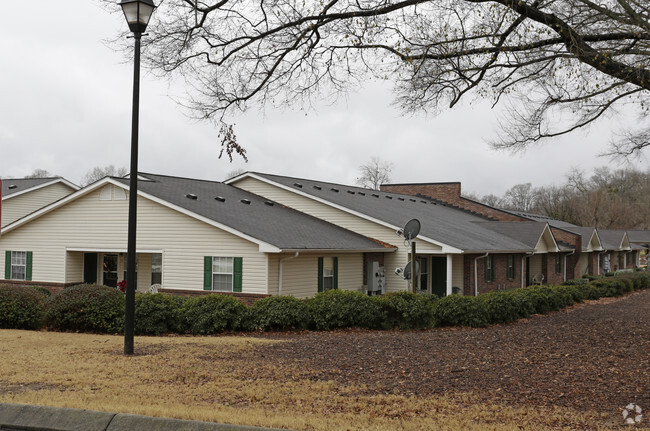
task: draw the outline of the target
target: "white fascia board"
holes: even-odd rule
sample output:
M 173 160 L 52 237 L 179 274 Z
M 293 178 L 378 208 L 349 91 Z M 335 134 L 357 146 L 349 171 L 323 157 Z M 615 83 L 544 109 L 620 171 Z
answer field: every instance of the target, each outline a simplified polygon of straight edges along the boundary
M 518 250 L 466 250 L 461 253 L 464 254 L 485 254 L 487 253 L 491 255 L 494 254 L 534 254 L 537 252 L 533 249 L 524 249 Z
M 49 182 L 34 186 L 16 193 L 13 193 L 2 197 L 2 201 L 3 201 L 31 192 L 59 183 L 61 183 L 71 188 L 75 191 L 77 191 L 81 188 L 68 181 L 63 178 L 57 178 Z M 10 179 L 6 179 L 5 182 L 11 181 Z
M 544 228 L 537 243 L 539 243 L 539 239 L 543 238 L 545 234 L 548 234 L 551 238 L 554 249 L 552 252 L 559 252 L 560 250 L 558 245 L 548 223 L 546 223 Z
M 138 190 L 138 195 L 142 197 L 157 203 L 191 217 L 241 238 L 259 245 L 259 252 L 272 253 L 277 253 L 281 252 L 281 249 L 273 245 L 243 233 L 228 226 L 205 217 L 152 195 L 151 195 L 140 190 Z M 125 191 L 129 192 L 129 187 L 118 182 L 114 182 L 119 186 L 126 190 Z
M 361 253 L 392 253 L 397 251 L 397 248 L 386 248 L 384 249 L 282 249 L 281 252 L 288 252 L 295 253 L 293 252 L 310 253 L 338 253 L 342 254 Z
M 334 203 L 328 200 L 320 198 L 292 188 L 252 173 L 245 173 L 227 181 L 226 184 L 230 185 L 230 184 L 245 178 L 253 178 L 274 186 L 294 193 L 321 203 L 331 207 L 356 216 L 396 231 L 403 228 L 403 226 L 396 226 L 378 219 L 371 217 L 366 214 L 355 211 L 343 206 Z M 442 253 L 458 254 L 463 252 L 462 250 L 424 236 L 419 236 L 416 238 L 432 244 L 442 248 Z
M 128 252 L 127 248 L 99 248 L 77 247 L 66 247 L 66 252 L 78 252 L 101 253 L 126 253 Z M 158 249 L 136 249 L 136 253 L 147 254 L 162 254 L 164 250 Z
M 17 220 L 3 228 L 3 233 L 8 232 L 58 208 L 72 201 L 82 197 L 89 193 L 106 184 L 109 183 L 116 185 L 121 185 L 107 177 L 90 185 L 80 189 L 63 198 Z

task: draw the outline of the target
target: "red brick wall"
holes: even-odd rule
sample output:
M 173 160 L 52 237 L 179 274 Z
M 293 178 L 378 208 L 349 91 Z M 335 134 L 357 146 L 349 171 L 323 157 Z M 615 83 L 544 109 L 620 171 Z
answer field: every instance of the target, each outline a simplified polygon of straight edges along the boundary
M 514 278 L 510 279 L 507 278 L 507 264 L 508 254 L 493 254 L 494 258 L 495 276 L 495 281 L 485 281 L 485 272 L 486 258 L 481 258 L 476 261 L 476 265 L 479 294 L 500 290 L 507 290 L 521 287 L 522 273 L 522 254 L 514 254 L 514 263 L 515 271 Z M 474 278 L 474 271 L 475 259 L 484 255 L 477 254 L 464 256 L 464 295 L 473 296 L 475 291 Z
M 497 221 L 527 221 L 524 218 L 504 212 L 477 202 L 461 197 L 461 183 L 456 182 L 452 183 L 439 183 L 382 185 L 381 190 L 387 192 L 401 193 L 403 194 L 429 197 L 441 201 L 455 207 L 481 215 Z
M 0 284 L 9 285 L 37 286 L 46 288 L 53 294 L 57 293 L 67 287 L 77 285 L 83 283 L 62 283 L 42 282 L 19 280 L 0 280 Z

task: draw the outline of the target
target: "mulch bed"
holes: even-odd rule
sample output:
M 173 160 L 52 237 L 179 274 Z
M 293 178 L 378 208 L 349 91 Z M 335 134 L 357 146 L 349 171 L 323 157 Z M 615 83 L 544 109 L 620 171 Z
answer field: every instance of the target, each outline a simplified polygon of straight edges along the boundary
M 629 403 L 635 403 L 650 412 L 650 291 L 634 292 L 622 298 L 592 301 L 542 316 L 536 316 L 513 323 L 476 329 L 466 328 L 445 328 L 420 331 L 376 331 L 354 330 L 347 331 L 280 333 L 261 335 L 290 342 L 257 347 L 246 359 L 248 364 L 270 363 L 313 380 L 333 380 L 343 385 L 364 385 L 367 394 L 396 394 L 422 396 L 451 393 L 470 392 L 482 400 L 521 406 L 567 406 L 613 414 L 619 412 Z

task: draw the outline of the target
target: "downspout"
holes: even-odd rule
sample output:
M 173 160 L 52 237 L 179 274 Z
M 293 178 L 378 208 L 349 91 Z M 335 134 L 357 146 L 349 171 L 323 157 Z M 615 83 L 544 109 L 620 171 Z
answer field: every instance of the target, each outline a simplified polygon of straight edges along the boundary
M 567 282 L 567 267 L 566 263 L 567 261 L 567 257 L 575 253 L 575 249 L 569 253 L 568 253 L 564 255 L 564 270 L 563 281 Z
M 292 256 L 287 257 L 279 260 L 279 279 L 278 292 L 278 296 L 282 295 L 282 290 L 283 270 L 283 262 L 297 258 L 299 256 L 300 252 L 294 252 L 296 253 Z
M 476 257 L 474 260 L 474 269 L 475 289 L 475 295 L 473 296 L 478 296 L 478 280 L 477 261 L 486 257 L 490 254 L 489 253 L 485 253 L 485 255 Z
M 521 273 L 521 286 L 522 288 L 526 287 L 525 284 L 526 281 L 525 276 L 525 261 L 528 256 L 532 256 L 536 252 L 532 251 L 534 252 L 528 252 L 524 254 L 522 258 Z

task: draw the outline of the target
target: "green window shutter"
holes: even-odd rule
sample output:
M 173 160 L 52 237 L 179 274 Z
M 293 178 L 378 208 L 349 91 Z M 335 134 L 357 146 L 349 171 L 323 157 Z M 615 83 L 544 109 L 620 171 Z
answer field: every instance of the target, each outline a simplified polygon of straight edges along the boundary
M 338 259 L 339 258 L 335 257 L 333 259 L 333 289 L 338 289 Z
M 233 273 L 233 292 L 242 292 L 242 278 L 243 257 L 234 257 Z
M 204 259 L 204 290 L 212 290 L 212 257 L 210 256 L 205 256 Z
M 25 279 L 28 281 L 32 281 L 32 269 L 33 253 L 31 252 L 26 252 L 26 275 Z
M 7 250 L 5 254 L 5 279 L 7 280 L 11 279 L 11 251 Z
M 323 290 L 323 257 L 318 257 L 318 292 L 322 292 Z
M 489 262 L 490 256 L 487 256 L 484 260 L 484 278 L 485 282 L 486 282 L 490 281 L 489 266 L 490 268 Z

